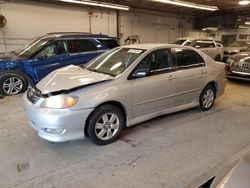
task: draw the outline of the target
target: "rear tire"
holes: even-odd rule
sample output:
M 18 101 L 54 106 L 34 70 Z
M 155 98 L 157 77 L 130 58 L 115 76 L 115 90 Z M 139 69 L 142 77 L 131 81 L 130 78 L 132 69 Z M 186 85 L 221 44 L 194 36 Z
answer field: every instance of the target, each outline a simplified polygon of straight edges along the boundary
M 97 145 L 105 145 L 114 142 L 118 137 L 125 125 L 125 119 L 124 115 L 119 108 L 116 107 L 112 105 L 105 105 L 98 107 L 92 114 L 87 123 L 87 134 L 91 142 Z
M 200 108 L 202 111 L 206 111 L 212 108 L 213 105 L 216 97 L 216 92 L 215 88 L 211 85 L 207 85 L 202 92 L 199 99 L 200 107 Z
M 7 74 L 0 77 L 0 91 L 2 95 L 6 96 L 10 96 L 19 94 L 23 92 L 27 89 L 28 83 L 26 79 L 21 76 L 14 73 L 9 73 L 11 74 Z

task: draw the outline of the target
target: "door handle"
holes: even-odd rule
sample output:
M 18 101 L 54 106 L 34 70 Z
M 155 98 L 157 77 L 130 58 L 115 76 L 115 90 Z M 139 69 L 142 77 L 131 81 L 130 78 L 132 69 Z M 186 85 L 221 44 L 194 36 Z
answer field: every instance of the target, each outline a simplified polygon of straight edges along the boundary
M 171 81 L 175 80 L 175 78 L 172 74 L 171 76 L 170 74 L 169 79 Z

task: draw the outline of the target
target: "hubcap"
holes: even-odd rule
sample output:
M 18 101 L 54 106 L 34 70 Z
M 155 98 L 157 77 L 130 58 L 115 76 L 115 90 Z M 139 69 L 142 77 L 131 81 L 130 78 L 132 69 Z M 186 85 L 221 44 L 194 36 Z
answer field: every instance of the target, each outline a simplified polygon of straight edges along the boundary
M 119 119 L 116 114 L 110 113 L 108 113 L 101 116 L 96 123 L 95 128 L 95 133 L 98 138 L 102 140 L 108 140 L 115 136 L 119 128 L 120 124 Z
M 202 100 L 203 106 L 206 108 L 210 108 L 212 106 L 214 99 L 214 93 L 212 89 L 208 89 L 204 94 Z
M 3 90 L 6 94 L 10 95 L 14 95 L 19 93 L 23 88 L 23 82 L 20 78 L 16 77 L 11 77 L 7 79 L 6 79 L 3 84 Z

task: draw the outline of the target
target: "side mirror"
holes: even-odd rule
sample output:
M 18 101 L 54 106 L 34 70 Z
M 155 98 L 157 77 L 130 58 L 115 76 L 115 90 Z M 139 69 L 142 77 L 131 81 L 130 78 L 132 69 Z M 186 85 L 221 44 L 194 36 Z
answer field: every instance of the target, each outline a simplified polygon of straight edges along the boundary
M 140 78 L 145 77 L 149 75 L 150 71 L 149 69 L 138 69 L 138 71 L 137 69 L 133 75 L 133 78 Z

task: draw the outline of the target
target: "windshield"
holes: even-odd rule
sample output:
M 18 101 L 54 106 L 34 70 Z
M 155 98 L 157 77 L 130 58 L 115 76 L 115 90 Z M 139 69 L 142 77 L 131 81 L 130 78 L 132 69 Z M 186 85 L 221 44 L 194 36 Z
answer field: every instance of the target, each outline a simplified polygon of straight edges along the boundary
M 236 41 L 231 44 L 227 46 L 231 47 L 242 47 L 247 46 L 247 43 L 242 41 Z
M 48 42 L 48 38 L 44 39 L 46 38 L 36 38 L 32 40 L 23 46 L 19 49 L 13 52 L 18 55 L 19 55 L 19 56 L 24 58 L 28 58 L 36 52 L 44 45 Z
M 86 69 L 90 70 L 91 71 L 97 72 L 110 75 L 114 77 L 120 74 L 126 70 L 139 56 L 145 52 L 146 51 L 141 49 L 127 48 L 117 48 L 115 49 L 107 52 L 93 60 L 89 63 L 87 64 Z

